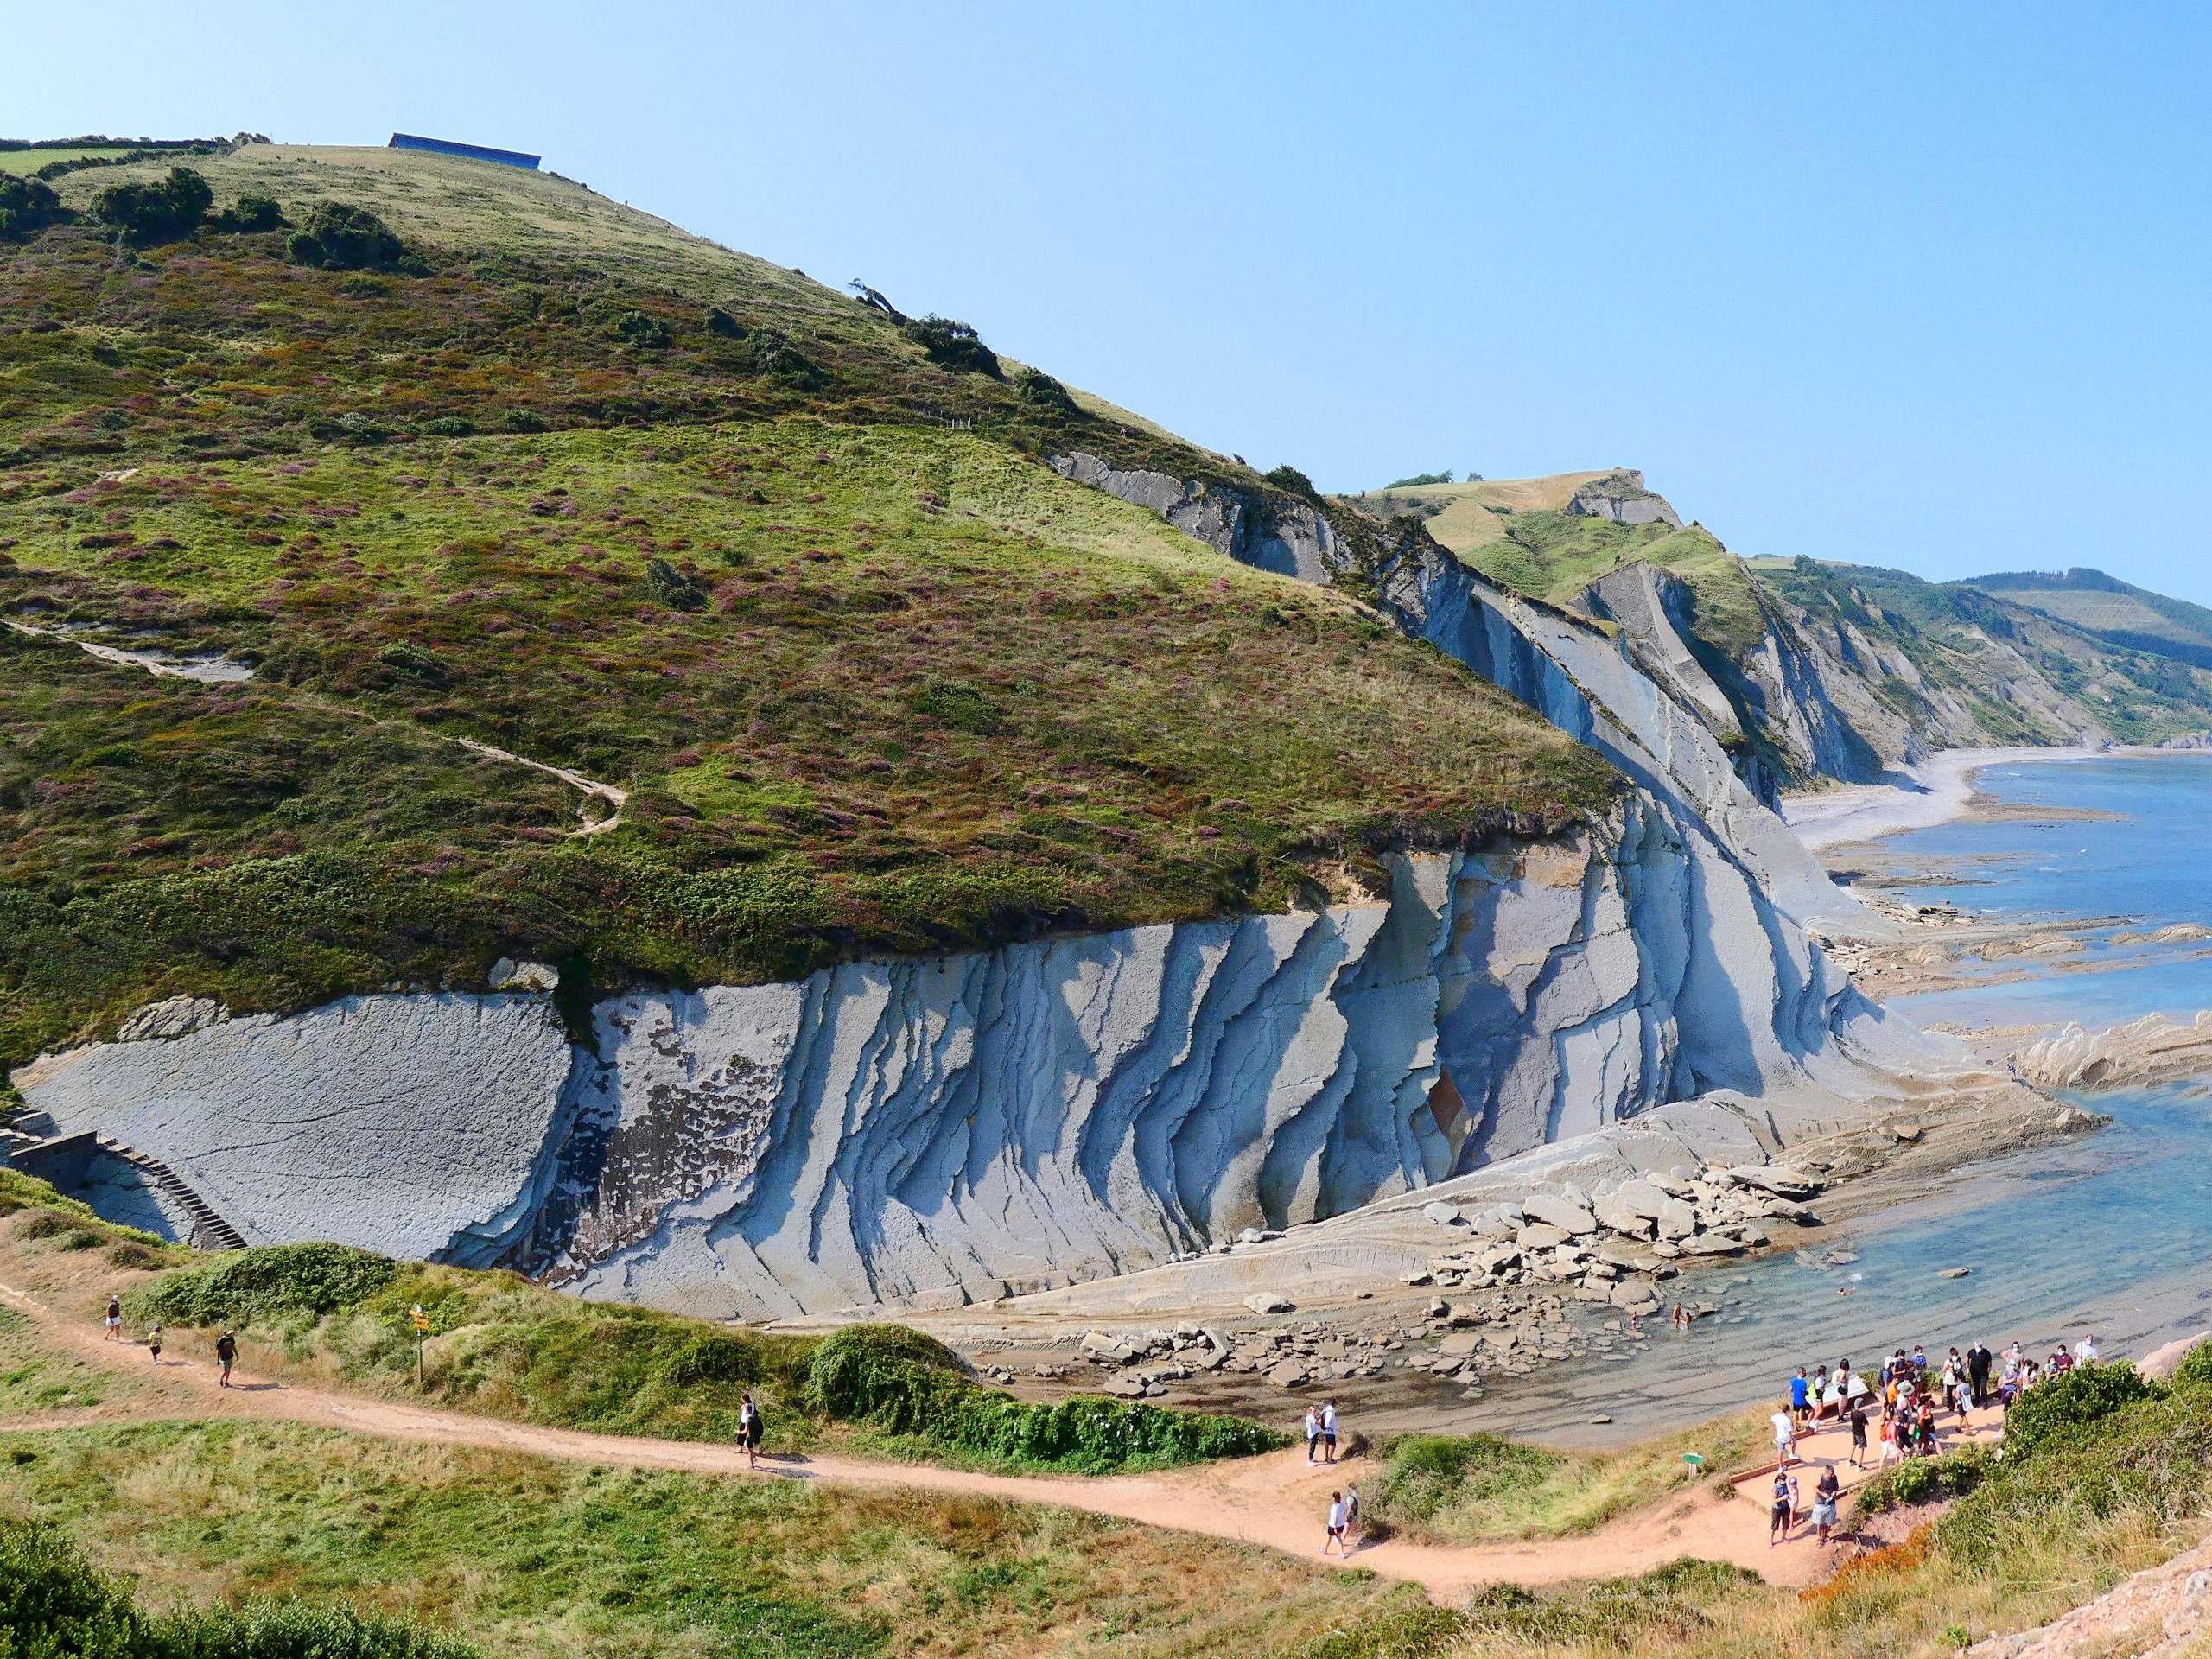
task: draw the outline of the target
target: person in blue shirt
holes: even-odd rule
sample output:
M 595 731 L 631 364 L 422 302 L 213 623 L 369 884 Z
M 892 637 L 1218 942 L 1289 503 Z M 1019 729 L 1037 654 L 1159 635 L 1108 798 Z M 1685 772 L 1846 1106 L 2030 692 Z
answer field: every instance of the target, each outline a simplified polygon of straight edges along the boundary
M 1790 1382 L 1790 1404 L 1792 1417 L 1796 1426 L 1802 1427 L 1808 1413 L 1810 1402 L 1809 1383 L 1805 1368 L 1799 1366 Z

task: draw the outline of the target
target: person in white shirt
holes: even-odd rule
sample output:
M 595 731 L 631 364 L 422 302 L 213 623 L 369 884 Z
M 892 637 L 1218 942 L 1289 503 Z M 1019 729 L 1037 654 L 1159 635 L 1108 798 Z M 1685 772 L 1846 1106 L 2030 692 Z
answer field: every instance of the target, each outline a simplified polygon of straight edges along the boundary
M 1786 1465 L 1795 1459 L 1796 1426 L 1794 1416 L 1786 1406 L 1770 1417 L 1776 1446 L 1778 1465 Z
M 2098 1357 L 2098 1349 L 2096 1340 L 2093 1333 L 2086 1334 L 2075 1348 L 2075 1356 L 2077 1363 L 2085 1364 L 2096 1363 Z
M 1327 1522 L 1327 1535 L 1319 1552 L 1325 1556 L 1332 1544 L 1336 1545 L 1340 1554 L 1349 1553 L 1344 1545 L 1346 1522 L 1346 1508 L 1344 1494 L 1340 1491 L 1332 1492 Z

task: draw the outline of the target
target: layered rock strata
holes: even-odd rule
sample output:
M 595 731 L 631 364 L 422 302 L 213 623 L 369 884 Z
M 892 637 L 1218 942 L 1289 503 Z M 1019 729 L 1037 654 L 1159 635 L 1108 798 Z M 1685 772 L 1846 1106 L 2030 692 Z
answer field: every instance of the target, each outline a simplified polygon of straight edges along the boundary
M 2205 1010 L 2186 1026 L 2157 1014 L 2125 1024 L 2092 1033 L 2078 1024 L 2069 1024 L 2057 1034 L 2031 1045 L 2014 1056 L 2014 1071 L 2022 1079 L 2047 1088 L 2092 1090 L 2142 1086 L 2212 1076 L 2212 1010 Z

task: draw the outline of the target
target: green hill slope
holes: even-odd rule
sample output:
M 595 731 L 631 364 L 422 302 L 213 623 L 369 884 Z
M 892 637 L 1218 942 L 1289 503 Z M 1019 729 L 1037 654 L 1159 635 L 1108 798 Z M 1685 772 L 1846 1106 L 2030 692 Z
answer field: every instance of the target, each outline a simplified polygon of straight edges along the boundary
M 1964 584 L 2024 608 L 2044 613 L 2115 645 L 2171 658 L 2202 668 L 2212 668 L 2212 610 L 2138 588 L 2093 569 L 2076 568 L 2063 573 L 2002 573 L 1974 578 Z
M 295 1007 L 383 985 L 474 985 L 505 954 L 560 960 L 572 988 L 786 976 L 859 951 L 950 949 L 1039 932 L 1173 919 L 1313 899 L 1381 849 L 1563 824 L 1611 799 L 1610 769 L 1498 692 L 1333 595 L 1220 559 L 1143 511 L 1064 481 L 1034 458 L 1056 442 L 1198 476 L 1230 466 L 947 337 L 547 177 L 415 153 L 250 147 L 196 159 L 219 214 L 264 194 L 297 227 L 326 202 L 373 211 L 404 245 L 387 270 L 318 270 L 288 254 L 288 232 L 215 229 L 128 247 L 89 219 L 99 189 L 166 177 L 167 159 L 61 175 L 62 218 L 0 246 L 0 1064 L 83 1035 L 147 1000 L 190 991 L 243 1008 Z M 202 686 L 86 656 L 78 644 L 251 665 L 251 680 Z M 465 739 L 609 786 L 598 798 Z M 628 792 L 615 829 L 576 834 L 612 794 Z

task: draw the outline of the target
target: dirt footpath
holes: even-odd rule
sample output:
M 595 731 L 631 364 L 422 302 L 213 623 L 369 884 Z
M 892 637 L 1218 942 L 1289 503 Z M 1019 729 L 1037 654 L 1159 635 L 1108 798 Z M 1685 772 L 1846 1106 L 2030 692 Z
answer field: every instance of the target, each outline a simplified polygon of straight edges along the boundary
M 32 1317 L 48 1342 L 92 1365 L 158 1379 L 159 1415 L 288 1421 L 417 1443 L 484 1446 L 587 1464 L 685 1471 L 719 1477 L 981 1494 L 1106 1515 L 1159 1527 L 1253 1543 L 1318 1560 L 1330 1494 L 1349 1480 L 1373 1491 L 1381 1467 L 1367 1457 L 1309 1469 L 1302 1449 L 1151 1475 L 1098 1478 L 1007 1476 L 827 1454 L 766 1456 L 754 1473 L 734 1446 L 572 1432 L 293 1386 L 240 1372 L 232 1390 L 220 1389 L 212 1358 L 173 1346 L 157 1369 L 141 1345 L 105 1343 L 99 1330 L 62 1318 L 39 1296 L 0 1282 L 0 1300 Z M 1809 1584 L 1834 1564 L 1807 1540 L 1770 1549 L 1763 1509 L 1712 1484 L 1579 1538 L 1475 1547 L 1426 1546 L 1395 1540 L 1357 1548 L 1352 1560 L 1384 1576 L 1420 1584 L 1437 1600 L 1456 1600 L 1478 1586 L 1507 1580 L 1532 1585 L 1638 1573 L 1684 1555 L 1738 1562 L 1780 1584 Z M 52 1413 L 0 1423 L 0 1429 L 52 1427 L 147 1417 L 151 1401 L 128 1407 Z

